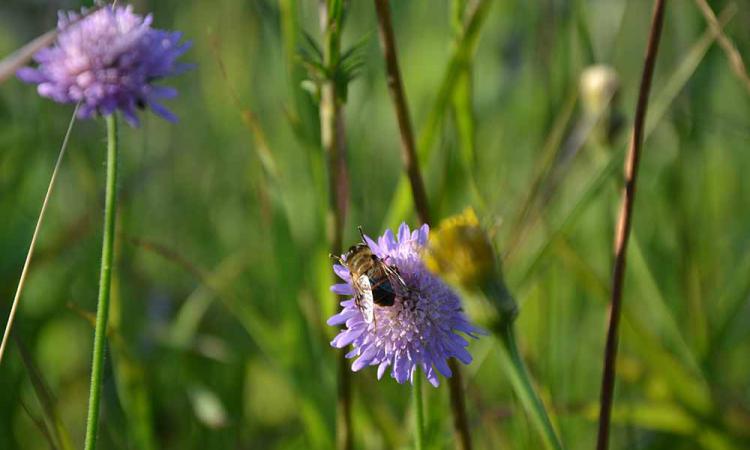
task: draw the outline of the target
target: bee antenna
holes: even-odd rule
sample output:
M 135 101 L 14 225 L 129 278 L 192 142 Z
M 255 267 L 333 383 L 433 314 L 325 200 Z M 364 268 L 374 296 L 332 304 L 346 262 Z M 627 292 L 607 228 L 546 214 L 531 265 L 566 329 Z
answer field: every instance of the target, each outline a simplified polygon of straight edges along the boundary
M 367 242 L 365 238 L 364 232 L 363 231 L 362 226 L 358 226 L 358 230 L 360 234 L 362 241 L 362 242 L 366 244 Z

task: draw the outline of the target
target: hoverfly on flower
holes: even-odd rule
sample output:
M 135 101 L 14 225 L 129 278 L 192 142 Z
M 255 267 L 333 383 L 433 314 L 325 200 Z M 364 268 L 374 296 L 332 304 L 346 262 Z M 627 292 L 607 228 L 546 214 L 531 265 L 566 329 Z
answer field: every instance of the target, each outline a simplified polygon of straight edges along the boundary
M 343 282 L 332 285 L 331 289 L 334 293 L 349 297 L 340 303 L 342 309 L 326 322 L 330 326 L 345 325 L 330 344 L 338 349 L 352 345 L 352 350 L 345 355 L 349 358 L 356 358 L 351 369 L 356 372 L 367 366 L 378 366 L 377 375 L 379 380 L 390 366 L 393 378 L 399 383 L 413 380 L 418 366 L 430 383 L 436 387 L 439 383 L 438 372 L 448 378 L 453 374 L 447 360 L 453 356 L 467 365 L 473 360 L 467 349 L 469 342 L 459 332 L 476 339 L 483 331 L 471 325 L 463 312 L 459 296 L 438 277 L 426 268 L 422 260 L 422 255 L 428 243 L 429 227 L 425 225 L 413 231 L 403 223 L 396 234 L 389 230 L 375 240 L 362 235 L 362 243 L 353 246 L 337 260 L 332 269 Z
M 374 254 L 367 242 L 360 226 L 359 228 L 362 241 L 350 247 L 341 257 L 332 255 L 337 261 L 349 271 L 356 305 L 362 313 L 366 324 L 375 321 L 374 305 L 384 307 L 393 306 L 396 296 L 407 291 L 406 284 L 395 266 L 389 265 L 382 259 Z

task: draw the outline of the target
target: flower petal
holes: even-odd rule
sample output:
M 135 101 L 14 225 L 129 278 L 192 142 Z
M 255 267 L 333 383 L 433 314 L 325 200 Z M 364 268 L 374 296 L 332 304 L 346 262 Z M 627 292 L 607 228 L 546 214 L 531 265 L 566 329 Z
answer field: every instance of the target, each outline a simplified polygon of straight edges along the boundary
M 349 270 L 344 266 L 339 264 L 334 264 L 333 269 L 335 274 L 340 278 L 345 281 L 350 282 L 351 279 Z
M 396 356 L 393 369 L 392 375 L 398 383 L 402 384 L 409 378 L 411 371 L 411 363 L 405 355 L 400 354 Z
M 378 347 L 371 345 L 367 347 L 360 357 L 352 364 L 352 370 L 356 372 L 369 365 L 370 365 L 373 359 L 378 351 Z
M 387 229 L 382 237 L 379 239 L 381 248 L 385 248 L 386 250 L 391 251 L 396 248 L 397 244 L 395 237 L 391 229 Z
M 372 240 L 369 236 L 365 235 L 364 237 L 366 243 L 373 253 L 377 256 L 381 258 L 383 257 L 385 252 L 381 248 L 378 243 Z
M 429 236 L 429 226 L 428 224 L 424 224 L 419 228 L 418 233 L 417 242 L 421 245 L 423 246 L 427 244 Z
M 354 293 L 353 289 L 351 285 L 344 283 L 340 283 L 342 284 L 335 284 L 330 287 L 330 290 L 334 293 L 338 294 L 339 295 L 354 295 Z
M 152 100 L 148 102 L 148 103 L 152 110 L 158 115 L 170 122 L 175 123 L 179 121 L 176 115 L 159 103 Z
M 433 368 L 432 366 L 424 365 L 423 369 L 428 380 L 435 388 L 439 387 L 440 382 L 437 373 Z
M 361 327 L 362 328 L 348 329 L 343 331 L 336 336 L 331 343 L 332 347 L 341 348 L 345 347 L 353 342 L 360 337 L 365 328 Z
M 344 310 L 337 314 L 331 317 L 326 321 L 327 325 L 332 326 L 340 325 L 346 322 L 350 318 L 358 314 L 357 310 L 348 309 L 344 309 Z
M 399 243 L 403 243 L 410 239 L 410 230 L 408 226 L 405 222 L 402 222 L 400 226 L 399 225 L 398 236 L 398 241 Z
M 441 374 L 447 378 L 450 378 L 452 375 L 452 371 L 444 358 L 440 357 L 433 360 L 435 367 Z
M 377 376 L 378 380 L 380 380 L 385 372 L 385 371 L 390 364 L 390 362 L 386 360 L 386 361 L 381 362 L 379 366 L 378 365 Z
M 31 83 L 38 84 L 46 81 L 46 77 L 39 71 L 35 69 L 29 67 L 25 67 L 20 69 L 16 72 L 16 76 L 21 80 L 27 83 Z

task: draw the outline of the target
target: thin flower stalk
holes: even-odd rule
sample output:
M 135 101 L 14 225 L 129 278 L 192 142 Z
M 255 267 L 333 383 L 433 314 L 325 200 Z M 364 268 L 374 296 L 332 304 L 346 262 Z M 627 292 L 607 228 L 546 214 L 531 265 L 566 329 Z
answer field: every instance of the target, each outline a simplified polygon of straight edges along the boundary
M 415 450 L 423 450 L 424 446 L 424 407 L 422 377 L 417 373 L 412 387 L 413 399 L 414 420 L 415 434 Z
M 117 118 L 113 115 L 106 116 L 107 136 L 107 165 L 104 222 L 102 250 L 94 343 L 85 445 L 85 450 L 94 450 L 96 446 L 104 365 L 104 356 L 106 341 L 106 335 L 110 297 L 111 278 L 113 258 L 113 246 L 115 234 L 117 172 Z
M 321 143 L 327 159 L 329 194 L 329 205 L 327 215 L 327 224 L 331 253 L 337 255 L 341 253 L 348 195 L 348 181 L 345 158 L 345 132 L 342 100 L 338 94 L 335 77 L 331 76 L 335 72 L 341 56 L 341 29 L 343 22 L 343 3 L 323 0 L 320 7 L 320 26 L 324 35 L 323 54 L 323 64 L 329 74 L 321 84 L 319 108 Z M 352 396 L 351 375 L 346 358 L 346 351 L 340 350 L 337 360 L 337 379 L 336 445 L 338 450 L 349 450 L 353 449 Z
M 625 164 L 625 187 L 623 193 L 617 228 L 615 231 L 614 260 L 609 321 L 604 356 L 604 365 L 602 377 L 598 432 L 596 450 L 604 450 L 608 449 L 611 415 L 615 382 L 615 370 L 618 342 L 618 334 L 622 303 L 623 285 L 626 264 L 627 246 L 631 228 L 637 178 L 649 95 L 664 19 L 665 0 L 655 0 L 638 98 L 632 136 Z
M 401 140 L 402 158 L 412 191 L 412 195 L 417 213 L 421 222 L 430 224 L 429 205 L 416 151 L 413 129 L 398 61 L 397 49 L 392 24 L 388 0 L 375 0 L 375 6 L 378 22 L 381 45 L 386 67 L 386 79 L 390 95 L 393 102 L 400 133 Z
M 409 181 L 416 211 L 420 221 L 424 224 L 431 224 L 428 201 L 416 151 L 414 136 L 397 56 L 396 46 L 388 0 L 374 0 L 381 44 L 383 51 L 386 68 L 386 78 L 390 95 L 393 102 L 399 127 L 401 139 L 402 158 Z M 472 448 L 470 431 L 465 406 L 464 391 L 460 367 L 454 359 L 450 359 L 448 364 L 453 376 L 449 385 L 454 431 L 456 435 L 456 445 L 459 450 L 468 450 Z

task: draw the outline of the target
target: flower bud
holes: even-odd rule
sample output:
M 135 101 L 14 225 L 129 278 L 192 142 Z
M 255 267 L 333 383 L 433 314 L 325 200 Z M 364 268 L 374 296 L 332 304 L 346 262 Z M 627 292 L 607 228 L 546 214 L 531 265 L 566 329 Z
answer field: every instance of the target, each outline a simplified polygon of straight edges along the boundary
M 612 143 L 617 137 L 624 123 L 624 119 L 618 108 L 620 81 L 618 74 L 612 67 L 605 65 L 593 65 L 585 69 L 581 74 L 579 85 L 583 110 L 586 119 L 599 122 L 595 132 L 598 139 L 602 141 Z

